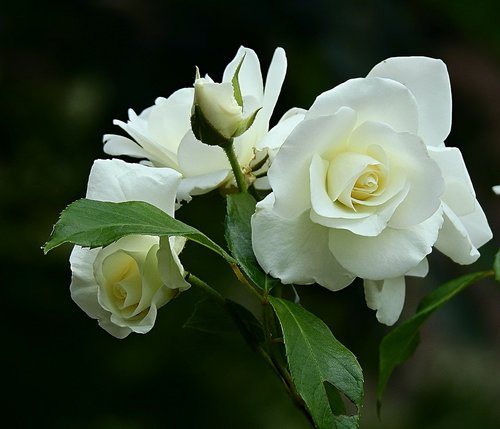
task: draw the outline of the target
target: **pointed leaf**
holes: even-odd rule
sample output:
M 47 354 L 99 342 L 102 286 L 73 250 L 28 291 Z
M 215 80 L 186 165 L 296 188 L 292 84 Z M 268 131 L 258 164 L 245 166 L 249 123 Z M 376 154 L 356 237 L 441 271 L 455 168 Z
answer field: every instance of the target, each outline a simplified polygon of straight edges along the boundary
M 362 404 L 363 396 L 363 377 L 361 368 L 355 356 L 335 338 L 325 323 L 300 306 L 289 301 L 273 297 L 269 297 L 270 302 L 274 309 L 281 325 L 290 372 L 296 389 L 304 401 L 318 429 L 352 429 L 358 427 L 358 415 L 349 416 L 336 413 L 330 404 L 331 393 L 326 390 L 325 383 L 331 384 L 339 393 L 334 402 L 338 402 L 341 393 L 354 403 L 359 413 Z M 334 408 L 340 408 L 337 403 Z
M 227 196 L 227 210 L 225 234 L 229 249 L 248 279 L 263 290 L 270 291 L 275 285 L 280 284 L 278 280 L 266 274 L 259 265 L 255 257 L 252 246 L 251 237 L 251 227 L 250 218 L 254 214 L 256 202 L 254 198 L 248 193 L 240 193 Z
M 86 199 L 81 199 L 72 203 L 62 212 L 59 220 L 54 227 L 49 240 L 43 247 L 44 254 L 64 243 L 70 243 L 92 248 L 106 246 L 124 236 L 133 234 L 159 236 L 183 236 L 208 248 L 219 254 L 230 263 L 235 263 L 234 259 L 222 248 L 198 230 L 170 216 L 155 206 L 144 202 L 132 201 L 119 203 L 105 202 Z
M 442 285 L 425 296 L 418 306 L 416 314 L 388 333 L 381 342 L 379 353 L 379 376 L 377 388 L 377 397 L 379 412 L 384 391 L 390 376 L 395 367 L 403 363 L 411 357 L 415 350 L 419 342 L 419 331 L 424 322 L 437 310 L 454 296 L 468 286 L 492 274 L 488 272 L 479 272 L 477 273 L 469 274 L 450 281 Z

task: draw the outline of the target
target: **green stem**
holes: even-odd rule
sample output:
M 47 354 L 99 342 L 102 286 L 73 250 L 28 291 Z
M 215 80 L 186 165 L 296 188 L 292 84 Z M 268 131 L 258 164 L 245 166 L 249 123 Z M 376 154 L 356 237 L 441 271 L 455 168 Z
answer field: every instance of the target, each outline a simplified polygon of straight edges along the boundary
M 248 187 L 242 170 L 240 166 L 236 155 L 234 151 L 234 146 L 232 141 L 229 145 L 222 146 L 228 158 L 234 174 L 235 178 L 239 191 L 243 193 L 247 191 Z
M 257 298 L 260 302 L 264 302 L 268 298 L 263 297 L 250 283 L 242 272 L 239 266 L 235 263 L 230 265 L 237 278 L 242 285 Z

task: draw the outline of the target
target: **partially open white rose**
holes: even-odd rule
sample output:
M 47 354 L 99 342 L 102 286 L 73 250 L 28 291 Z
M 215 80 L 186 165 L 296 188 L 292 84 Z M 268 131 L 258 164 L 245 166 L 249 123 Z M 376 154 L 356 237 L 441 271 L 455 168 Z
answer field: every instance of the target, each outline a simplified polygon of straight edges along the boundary
M 287 283 L 307 284 L 316 282 L 332 290 L 342 289 L 356 277 L 364 278 L 368 306 L 377 310 L 377 317 L 382 323 L 393 324 L 399 316 L 404 302 L 405 275 L 425 276 L 427 271 L 426 257 L 434 245 L 458 262 L 469 263 L 478 258 L 477 248 L 491 237 L 491 231 L 477 202 L 465 167 L 457 149 L 443 147 L 451 125 L 451 91 L 446 67 L 441 61 L 423 57 L 390 58 L 374 68 L 366 78 L 350 80 L 320 95 L 282 145 L 268 173 L 273 192 L 259 204 L 252 220 L 253 244 L 258 261 L 267 272 Z
M 118 125 L 129 134 L 131 138 L 110 134 L 104 136 L 104 151 L 110 155 L 119 156 L 125 155 L 144 159 L 150 166 L 174 168 L 182 174 L 182 180 L 178 190 L 178 199 L 183 200 L 190 200 L 192 195 L 203 194 L 222 185 L 231 178 L 231 167 L 222 148 L 203 144 L 195 138 L 191 130 L 190 120 L 194 94 L 194 88 L 185 88 L 177 91 L 167 98 L 159 97 L 154 105 L 144 110 L 139 116 L 133 110 L 129 110 L 129 120 L 125 123 L 115 119 L 114 124 Z M 268 132 L 270 119 L 277 101 L 286 72 L 286 58 L 284 50 L 280 48 L 276 49 L 270 65 L 264 86 L 259 60 L 254 50 L 241 47 L 234 58 L 225 69 L 221 83 L 214 87 L 208 85 L 209 77 L 205 77 L 204 89 L 213 90 L 223 88 L 228 98 L 232 89 L 231 81 L 238 65 L 244 56 L 239 75 L 239 81 L 244 107 L 243 116 L 260 108 L 253 124 L 249 130 L 234 139 L 235 151 L 241 166 L 247 170 L 255 154 L 255 148 Z M 229 116 L 239 115 L 235 105 L 234 112 L 230 109 Z M 231 124 L 226 130 L 229 134 L 235 124 Z M 213 116 L 218 118 L 220 112 L 216 112 Z M 224 107 L 229 104 L 221 101 Z
M 104 248 L 91 249 L 75 246 L 70 257 L 72 280 L 70 288 L 72 299 L 91 317 L 97 319 L 101 327 L 117 338 L 123 338 L 132 332 L 146 333 L 153 327 L 157 314 L 157 310 L 190 285 L 183 279 L 184 271 L 178 256 L 186 241 L 180 237 L 163 238 L 133 235 L 124 237 Z M 97 160 L 91 168 L 86 198 L 104 201 L 117 202 L 135 200 L 151 203 L 173 216 L 176 191 L 181 176 L 175 170 L 164 168 L 153 169 L 139 164 L 131 164 L 118 160 Z

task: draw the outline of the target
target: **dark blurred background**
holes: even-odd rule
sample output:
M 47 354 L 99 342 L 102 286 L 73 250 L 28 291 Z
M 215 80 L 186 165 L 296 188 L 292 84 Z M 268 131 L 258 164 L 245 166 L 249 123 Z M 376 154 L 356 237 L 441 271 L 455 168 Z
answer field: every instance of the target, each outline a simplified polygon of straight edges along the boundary
M 482 258 L 473 266 L 459 267 L 438 254 L 431 257 L 431 273 L 426 279 L 410 282 L 403 318 L 410 317 L 422 295 L 450 277 L 490 267 L 500 234 L 499 199 L 491 191 L 491 185 L 500 184 L 500 35 L 496 1 L 336 1 L 332 0 L 176 1 L 115 0 L 67 1 L 3 0 L 0 6 L 0 119 L 2 126 L 0 177 L 2 286 L 4 291 L 2 358 L 4 405 L 2 428 L 154 429 L 159 428 L 308 428 L 307 424 L 272 373 L 236 334 L 214 335 L 182 328 L 201 294 L 193 290 L 161 309 L 155 328 L 147 335 L 132 335 L 122 341 L 110 337 L 70 301 L 69 245 L 44 256 L 40 249 L 64 205 L 84 195 L 87 176 L 93 160 L 102 156 L 102 134 L 119 132 L 112 119 L 126 119 L 129 106 L 138 112 L 179 88 L 192 85 L 195 64 L 217 80 L 241 44 L 255 49 L 265 71 L 277 45 L 286 49 L 289 67 L 274 121 L 291 106 L 309 107 L 316 95 L 351 77 L 364 76 L 374 64 L 390 56 L 423 55 L 442 58 L 449 67 L 454 97 L 454 126 L 447 144 L 461 148 L 479 198 L 496 237 L 482 249 Z M 360 283 L 334 294 L 317 287 L 298 288 L 304 305 L 328 322 L 336 336 L 358 356 L 366 377 L 366 401 L 361 428 L 500 428 L 500 290 L 492 281 L 484 281 L 466 290 L 430 320 L 424 329 L 420 348 L 410 362 L 395 372 L 387 391 L 382 423 L 376 417 L 374 396 L 378 343 L 388 329 L 377 324 L 373 312 L 366 308 Z M 184 265 L 238 301 L 251 305 L 250 298 L 238 289 L 229 270 L 207 251 L 190 244 L 182 255 Z M 218 194 L 199 197 L 179 212 L 179 216 L 221 242 L 224 207 Z

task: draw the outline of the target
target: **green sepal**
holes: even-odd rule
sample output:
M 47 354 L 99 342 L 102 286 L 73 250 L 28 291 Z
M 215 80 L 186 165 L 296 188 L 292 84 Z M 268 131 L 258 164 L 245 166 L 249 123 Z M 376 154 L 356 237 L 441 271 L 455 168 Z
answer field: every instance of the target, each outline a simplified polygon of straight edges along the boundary
M 246 53 L 245 53 L 239 63 L 236 69 L 231 82 L 233 87 L 233 94 L 235 99 L 239 106 L 243 108 L 243 100 L 241 92 L 241 90 L 239 82 L 239 74 L 241 67 L 246 55 Z
M 263 108 L 259 108 L 253 112 L 250 116 L 240 122 L 240 124 L 235 132 L 234 132 L 232 138 L 237 137 L 241 135 L 245 132 L 251 127 L 255 120 L 257 113 Z

